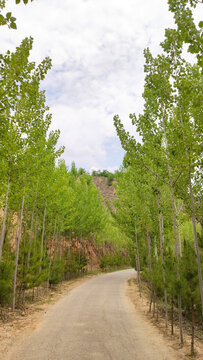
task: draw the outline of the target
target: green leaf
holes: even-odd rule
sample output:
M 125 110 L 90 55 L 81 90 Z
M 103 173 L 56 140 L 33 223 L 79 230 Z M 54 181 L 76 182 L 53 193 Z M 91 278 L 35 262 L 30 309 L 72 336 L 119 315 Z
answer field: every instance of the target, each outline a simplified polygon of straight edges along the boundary
M 10 27 L 10 28 L 15 29 L 17 29 L 17 26 L 15 22 L 11 22 Z
M 203 28 L 203 21 L 200 21 L 198 25 L 199 25 L 200 28 Z
M 16 4 L 19 4 L 21 0 L 16 0 Z
M 9 12 L 6 14 L 6 18 L 9 20 L 11 18 L 12 14 L 13 13 Z

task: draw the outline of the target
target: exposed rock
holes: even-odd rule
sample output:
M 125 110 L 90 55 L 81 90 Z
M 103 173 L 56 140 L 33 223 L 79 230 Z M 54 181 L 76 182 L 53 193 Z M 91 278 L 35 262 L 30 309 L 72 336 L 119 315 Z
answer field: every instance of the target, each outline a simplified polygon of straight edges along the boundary
M 93 176 L 92 181 L 99 191 L 104 201 L 104 203 L 108 202 L 112 205 L 115 198 L 117 197 L 116 192 L 116 191 L 113 185 L 108 186 L 108 179 L 105 177 L 94 177 Z

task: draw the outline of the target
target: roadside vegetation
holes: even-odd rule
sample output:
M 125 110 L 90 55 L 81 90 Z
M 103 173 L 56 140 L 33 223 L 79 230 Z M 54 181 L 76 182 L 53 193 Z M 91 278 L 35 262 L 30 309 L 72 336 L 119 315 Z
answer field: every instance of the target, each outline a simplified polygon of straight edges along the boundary
M 114 124 L 123 148 L 126 152 L 121 169 L 114 174 L 107 171 L 94 171 L 91 177 L 84 169 L 77 169 L 74 163 L 69 168 L 61 158 L 64 148 L 58 146 L 60 131 L 50 131 L 51 116 L 41 84 L 51 67 L 51 59 L 46 58 L 38 65 L 28 59 L 33 45 L 33 38 L 25 38 L 13 53 L 8 50 L 6 54 L 0 54 L 0 262 L 0 306 L 12 306 L 13 310 L 24 303 L 27 292 L 34 299 L 40 287 L 49 287 L 94 269 L 94 257 L 96 253 L 101 270 L 108 270 L 131 264 L 137 271 L 137 280 L 141 294 L 143 281 L 147 285 L 150 295 L 149 311 L 158 316 L 160 306 L 164 306 L 166 328 L 170 327 L 174 334 L 174 314 L 178 313 L 180 343 L 184 345 L 183 319 L 187 318 L 191 325 L 191 356 L 195 355 L 195 327 L 203 324 L 203 256 L 202 165 L 202 135 L 203 101 L 202 70 L 203 60 L 202 35 L 203 21 L 196 25 L 193 19 L 193 9 L 202 7 L 202 2 L 197 0 L 168 0 L 169 8 L 174 17 L 175 29 L 166 29 L 160 54 L 154 56 L 147 47 L 144 51 L 145 62 L 144 107 L 142 114 L 130 114 L 130 119 L 142 141 L 138 142 L 125 129 L 118 115 L 114 116 Z M 109 186 L 114 185 L 117 196 L 113 204 L 107 209 L 98 190 L 93 183 L 92 177 L 106 177 Z M 3 14 L 6 1 L 0 0 L 0 25 L 16 29 L 16 20 L 11 13 Z M 187 61 L 186 50 L 193 58 L 193 63 Z
M 83 169 L 77 169 L 74 162 L 69 169 L 61 158 L 64 148 L 58 146 L 60 131 L 50 131 L 51 115 L 46 104 L 45 92 L 41 90 L 41 84 L 51 67 L 51 59 L 46 58 L 38 65 L 29 60 L 33 44 L 33 38 L 25 38 L 15 51 L 0 55 L 0 176 L 1 180 L 0 185 L 0 304 L 11 306 L 13 310 L 25 302 L 27 293 L 34 299 L 41 286 L 46 287 L 52 286 L 63 280 L 78 276 L 88 271 L 92 271 L 95 266 L 94 256 L 97 256 L 97 268 L 101 259 L 101 267 L 106 268 L 107 262 L 102 259 L 108 257 L 108 268 L 111 264 L 118 266 L 126 262 L 126 240 L 124 235 L 115 227 L 98 191 L 92 181 L 92 177 Z M 16 20 L 10 12 L 5 15 L 0 14 L 0 24 L 15 30 L 16 26 Z M 0 1 L 0 10 L 4 9 L 6 1 Z M 118 253 L 117 258 L 114 252 Z
M 162 51 L 159 55 L 153 56 L 149 48 L 144 50 L 145 62 L 144 109 L 142 114 L 130 114 L 130 119 L 141 139 L 140 143 L 126 131 L 118 115 L 114 116 L 114 123 L 123 148 L 126 152 L 122 170 L 117 175 L 116 179 L 117 199 L 114 204 L 115 208 L 114 217 L 117 223 L 125 234 L 134 241 L 132 261 L 138 273 L 138 283 L 141 292 L 142 280 L 147 281 L 151 294 L 149 311 L 158 312 L 159 302 L 163 301 L 165 305 L 165 327 L 171 326 L 171 333 L 173 334 L 174 307 L 178 309 L 180 343 L 184 344 L 183 323 L 183 316 L 191 320 L 191 355 L 195 355 L 194 338 L 196 323 L 202 326 L 203 302 L 202 263 L 203 259 L 202 204 L 202 125 L 203 114 L 202 101 L 203 96 L 202 77 L 203 54 L 202 49 L 202 31 L 203 21 L 196 25 L 193 19 L 193 9 L 197 6 L 201 8 L 202 2 L 182 0 L 177 1 L 168 0 L 169 9 L 174 15 L 175 29 L 166 29 L 164 41 L 160 44 Z M 193 57 L 193 63 L 189 63 L 184 54 L 186 49 Z

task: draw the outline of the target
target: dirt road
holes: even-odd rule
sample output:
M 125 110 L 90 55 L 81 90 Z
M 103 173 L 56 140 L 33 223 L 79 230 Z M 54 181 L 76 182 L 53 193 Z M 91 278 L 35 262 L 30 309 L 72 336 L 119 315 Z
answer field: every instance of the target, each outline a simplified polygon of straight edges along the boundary
M 86 282 L 74 289 L 54 305 L 44 316 L 43 320 L 36 330 L 29 334 L 25 334 L 24 338 L 10 349 L 9 353 L 4 355 L 4 360 L 99 360 L 176 360 L 176 354 L 166 346 L 162 339 L 156 334 L 156 330 L 141 317 L 136 312 L 126 296 L 126 280 L 134 274 L 134 270 L 124 270 L 96 277 Z

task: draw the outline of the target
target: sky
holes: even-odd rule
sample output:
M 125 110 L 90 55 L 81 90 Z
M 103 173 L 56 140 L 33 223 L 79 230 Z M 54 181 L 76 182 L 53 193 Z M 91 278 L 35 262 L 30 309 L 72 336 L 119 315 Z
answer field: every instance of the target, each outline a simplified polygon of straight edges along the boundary
M 137 134 L 130 124 L 129 114 L 142 112 L 143 103 L 142 96 L 144 81 L 144 61 L 143 50 L 148 46 L 154 55 L 160 52 L 159 43 L 163 40 L 165 27 L 174 27 L 173 16 L 168 10 L 167 0 L 43 0 L 35 0 L 27 5 L 15 5 L 15 0 L 8 0 L 5 11 L 11 11 L 17 19 L 18 30 L 10 30 L 5 26 L 1 28 L 0 36 L 1 52 L 8 50 L 14 51 L 24 38 L 30 36 L 34 37 L 34 45 L 30 59 L 39 63 L 47 56 L 51 57 L 53 65 L 42 85 L 46 92 L 47 103 L 53 116 L 51 129 L 60 129 L 61 133 L 59 144 L 65 146 L 63 157 L 69 167 L 73 160 L 77 167 L 82 167 L 88 171 L 102 169 L 113 171 L 119 168 L 122 163 L 124 153 L 113 125 L 113 115 L 118 114 L 127 128 L 137 139 Z

